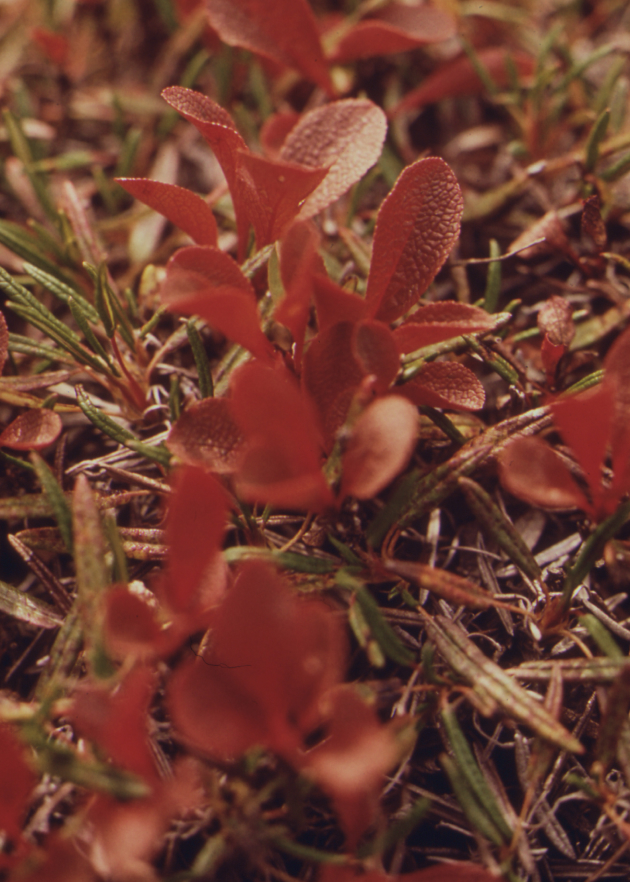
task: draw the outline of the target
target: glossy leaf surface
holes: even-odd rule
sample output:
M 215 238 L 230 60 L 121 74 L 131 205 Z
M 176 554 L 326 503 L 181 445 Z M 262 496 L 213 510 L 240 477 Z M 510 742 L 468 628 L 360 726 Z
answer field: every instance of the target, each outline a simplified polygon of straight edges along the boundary
M 38 408 L 29 410 L 15 418 L 0 434 L 0 447 L 5 447 L 15 450 L 40 450 L 55 442 L 60 434 L 63 426 L 60 416 L 55 412 L 47 408 Z
M 140 178 L 117 178 L 116 181 L 129 193 L 137 199 L 164 216 L 173 224 L 185 232 L 199 245 L 217 246 L 217 224 L 211 209 L 207 203 L 199 196 L 187 189 L 176 185 Z
M 243 443 L 243 435 L 233 419 L 228 400 L 224 398 L 207 398 L 192 405 L 184 411 L 171 430 L 166 443 L 167 448 L 186 465 L 200 466 L 218 474 L 229 474 L 234 471 L 242 453 Z

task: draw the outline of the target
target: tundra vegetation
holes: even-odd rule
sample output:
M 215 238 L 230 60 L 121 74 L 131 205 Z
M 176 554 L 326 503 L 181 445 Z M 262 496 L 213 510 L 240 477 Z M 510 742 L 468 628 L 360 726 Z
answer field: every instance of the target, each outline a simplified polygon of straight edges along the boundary
M 388 0 L 7 0 L 0 5 L 0 168 L 0 522 L 0 879 L 4 882 L 183 882 L 187 880 L 541 882 L 627 878 L 630 873 L 630 625 L 630 68 L 627 2 Z

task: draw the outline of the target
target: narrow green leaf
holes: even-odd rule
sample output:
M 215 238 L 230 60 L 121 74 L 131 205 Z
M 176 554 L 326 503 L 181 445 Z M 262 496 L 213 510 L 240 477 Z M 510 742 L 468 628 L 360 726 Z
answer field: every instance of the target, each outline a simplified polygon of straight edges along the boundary
M 200 336 L 195 324 L 195 319 L 190 319 L 186 325 L 186 330 L 198 373 L 199 387 L 201 398 L 213 397 L 213 383 L 207 356 Z
M 532 553 L 517 530 L 481 486 L 471 479 L 464 477 L 460 477 L 458 482 L 473 513 L 487 534 L 493 538 L 499 546 L 508 556 L 514 565 L 524 572 L 529 578 L 536 581 L 541 578 L 542 572 Z
M 29 457 L 34 468 L 46 498 L 49 503 L 56 520 L 65 547 L 68 552 L 73 553 L 72 513 L 63 491 L 49 467 L 38 453 L 32 452 Z
M 447 706 L 442 708 L 440 716 L 444 725 L 455 759 L 471 790 L 498 830 L 506 843 L 512 841 L 513 831 L 507 822 L 497 803 L 493 793 L 486 780 L 470 748 L 451 707 Z
M 63 617 L 50 605 L 36 598 L 31 597 L 18 589 L 0 580 L 0 611 L 40 628 L 50 629 L 59 627 L 64 621 Z
M 92 305 L 78 290 L 74 288 L 38 267 L 25 261 L 23 271 L 63 302 L 68 303 L 69 298 L 73 298 L 78 303 L 89 320 L 93 323 L 98 323 L 99 319 L 98 313 Z
M 599 151 L 600 145 L 606 134 L 610 119 L 610 109 L 605 109 L 601 113 L 593 125 L 586 142 L 585 149 L 585 157 L 584 168 L 588 174 L 594 170 L 599 158 Z
M 500 294 L 502 273 L 501 268 L 501 262 L 498 260 L 494 260 L 489 263 L 488 267 L 486 285 L 484 296 L 484 309 L 491 314 L 497 311 L 498 303 Z M 491 238 L 490 243 L 490 258 L 499 258 L 501 253 L 499 244 L 497 240 Z
M 588 631 L 590 636 L 597 644 L 600 650 L 609 658 L 616 661 L 620 661 L 625 658 L 624 654 L 619 646 L 610 632 L 601 621 L 591 614 L 586 614 L 580 617 L 580 623 L 584 625 Z
M 477 800 L 460 766 L 446 754 L 440 754 L 439 761 L 447 775 L 458 802 L 471 826 L 474 831 L 479 833 L 495 845 L 500 846 L 505 844 L 503 837 Z
M 88 317 L 83 309 L 83 305 L 78 302 L 74 297 L 70 297 L 68 301 L 68 305 L 74 319 L 84 336 L 88 344 L 96 354 L 106 362 L 115 376 L 119 376 L 118 370 L 114 367 L 108 354 L 92 330 L 89 324 Z
M 602 776 L 608 771 L 615 758 L 620 737 L 623 727 L 628 723 L 628 713 L 630 709 L 630 663 L 626 663 L 621 670 L 608 691 L 605 710 L 600 724 L 595 752 Z

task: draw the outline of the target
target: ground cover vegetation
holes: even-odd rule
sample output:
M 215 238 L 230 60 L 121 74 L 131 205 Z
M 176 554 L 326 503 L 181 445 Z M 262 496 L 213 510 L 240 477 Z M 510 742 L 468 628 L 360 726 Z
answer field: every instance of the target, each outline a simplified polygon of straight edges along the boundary
M 0 458 L 0 877 L 8 882 L 198 880 L 477 881 L 626 879 L 630 871 L 630 628 L 627 624 L 630 551 L 630 126 L 629 11 L 622 0 L 416 3 L 308 0 L 11 0 L 0 5 L 0 159 Z

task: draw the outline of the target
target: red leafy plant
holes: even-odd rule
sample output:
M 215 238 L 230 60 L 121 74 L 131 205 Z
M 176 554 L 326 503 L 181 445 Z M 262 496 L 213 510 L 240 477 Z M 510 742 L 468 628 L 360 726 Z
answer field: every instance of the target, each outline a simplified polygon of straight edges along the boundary
M 598 522 L 613 513 L 630 487 L 630 433 L 627 426 L 630 409 L 630 330 L 626 330 L 612 346 L 604 361 L 604 379 L 598 387 L 579 394 L 560 398 L 550 405 L 555 425 L 577 459 L 586 487 L 586 492 L 576 481 L 564 458 L 540 438 L 519 438 L 508 444 L 500 458 L 500 473 L 503 484 L 514 495 L 540 507 L 554 509 L 580 508 L 593 520 Z M 603 467 L 610 451 L 613 476 L 610 482 L 604 482 Z
M 403 385 L 393 387 L 399 371 L 400 356 L 458 335 L 491 330 L 498 318 L 476 307 L 452 302 L 419 305 L 420 298 L 445 261 L 459 234 L 463 197 L 451 169 L 439 158 L 428 158 L 406 168 L 378 212 L 365 298 L 342 288 L 326 276 L 318 253 L 319 235 L 311 224 L 297 220 L 279 242 L 279 265 L 284 291 L 272 318 L 289 330 L 294 342 L 292 353 L 278 354 L 260 327 L 253 287 L 231 258 L 216 249 L 196 245 L 179 250 L 168 263 L 161 299 L 175 311 L 199 315 L 254 355 L 256 361 L 237 370 L 231 379 L 229 400 L 203 401 L 193 406 L 173 428 L 168 445 L 184 461 L 234 475 L 237 492 L 247 500 L 294 508 L 324 510 L 335 501 L 321 470 L 322 453 L 329 454 L 345 423 L 339 500 L 349 495 L 367 499 L 379 492 L 406 465 L 416 441 L 417 419 L 413 405 L 424 404 L 474 411 L 484 405 L 484 389 L 474 374 L 457 360 L 424 364 L 418 376 Z M 311 304 L 315 305 L 319 331 L 307 340 Z M 389 323 L 407 318 L 392 331 Z
M 253 228 L 258 249 L 280 238 L 295 217 L 309 218 L 331 204 L 365 173 L 378 160 L 386 131 L 385 115 L 377 106 L 367 99 L 349 99 L 322 106 L 302 116 L 290 130 L 276 158 L 266 158 L 250 151 L 226 110 L 199 92 L 173 85 L 162 92 L 163 98 L 199 130 L 213 151 L 223 171 L 232 197 L 236 217 L 240 259 L 245 256 L 250 227 Z M 178 186 L 143 179 L 122 178 L 117 181 L 130 193 L 163 215 L 190 235 L 196 243 L 210 247 L 216 246 L 216 223 L 208 204 L 200 197 Z
M 175 485 L 169 513 L 170 558 L 158 608 L 133 595 L 125 585 L 112 588 L 106 594 L 105 646 L 129 670 L 115 687 L 89 680 L 80 685 L 68 716 L 79 733 L 101 748 L 118 766 L 141 777 L 153 793 L 145 821 L 149 830 L 159 830 L 183 806 L 157 775 L 146 732 L 150 699 L 156 687 L 155 660 L 188 645 L 188 637 L 211 624 L 198 652 L 186 651 L 167 681 L 166 702 L 178 738 L 194 752 L 215 760 L 230 761 L 256 746 L 272 751 L 327 792 L 337 810 L 351 848 L 375 818 L 384 774 L 410 745 L 403 733 L 405 719 L 383 725 L 351 686 L 342 684 L 348 652 L 340 613 L 321 599 L 303 598 L 274 568 L 260 561 L 246 561 L 231 574 L 217 564 L 219 558 L 227 509 L 216 480 L 199 469 L 184 467 Z M 94 810 L 106 828 L 117 821 L 100 800 Z M 308 736 L 323 725 L 328 736 L 309 751 L 306 746 Z M 144 860 L 151 850 L 146 843 L 141 855 Z M 217 486 L 208 499 L 209 481 Z M 187 769 L 183 785 L 191 778 Z

